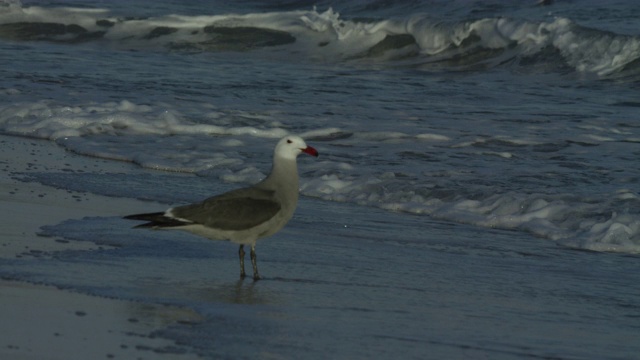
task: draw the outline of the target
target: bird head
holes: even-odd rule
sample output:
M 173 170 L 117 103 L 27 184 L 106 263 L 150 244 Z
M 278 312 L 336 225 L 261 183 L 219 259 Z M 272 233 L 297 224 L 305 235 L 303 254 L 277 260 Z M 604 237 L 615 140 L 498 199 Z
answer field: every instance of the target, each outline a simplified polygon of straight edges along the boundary
M 294 135 L 288 135 L 280 140 L 276 146 L 274 153 L 275 156 L 288 159 L 295 159 L 299 154 L 304 153 L 317 157 L 318 156 L 318 152 L 314 147 L 308 146 L 302 138 L 298 136 Z

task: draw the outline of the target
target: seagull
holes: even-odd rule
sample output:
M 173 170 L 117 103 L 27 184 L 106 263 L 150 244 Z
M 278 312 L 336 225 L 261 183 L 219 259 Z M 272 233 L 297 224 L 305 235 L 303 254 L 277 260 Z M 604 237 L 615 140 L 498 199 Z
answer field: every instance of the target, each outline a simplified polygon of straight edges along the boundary
M 244 246 L 251 245 L 250 253 L 253 269 L 254 282 L 260 279 L 257 266 L 255 247 L 257 240 L 273 235 L 285 226 L 292 217 L 297 205 L 299 190 L 299 182 L 296 159 L 302 152 L 317 157 L 319 152 L 309 145 L 299 136 L 289 135 L 281 139 L 275 147 L 271 172 L 265 179 L 252 186 L 234 190 L 208 198 L 200 202 L 171 208 L 163 212 L 148 213 L 125 216 L 124 219 L 147 221 L 134 228 L 168 229 L 185 231 L 214 240 L 225 240 L 239 244 L 240 274 L 241 279 L 245 279 L 244 259 L 245 255 Z

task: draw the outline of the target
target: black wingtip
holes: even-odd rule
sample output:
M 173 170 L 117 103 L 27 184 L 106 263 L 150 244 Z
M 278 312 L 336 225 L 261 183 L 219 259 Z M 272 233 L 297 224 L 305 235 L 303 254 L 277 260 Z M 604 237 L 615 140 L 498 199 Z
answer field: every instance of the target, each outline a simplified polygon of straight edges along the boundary
M 141 224 L 134 227 L 135 228 L 161 228 L 176 227 L 185 225 L 188 223 L 169 217 L 165 216 L 165 212 L 160 212 L 156 213 L 134 214 L 132 215 L 124 216 L 123 219 L 132 220 L 146 221 L 146 223 Z
M 164 213 L 158 212 L 154 213 L 152 213 L 136 214 L 124 216 L 123 219 L 134 220 L 150 221 L 154 221 L 160 218 L 164 217 Z

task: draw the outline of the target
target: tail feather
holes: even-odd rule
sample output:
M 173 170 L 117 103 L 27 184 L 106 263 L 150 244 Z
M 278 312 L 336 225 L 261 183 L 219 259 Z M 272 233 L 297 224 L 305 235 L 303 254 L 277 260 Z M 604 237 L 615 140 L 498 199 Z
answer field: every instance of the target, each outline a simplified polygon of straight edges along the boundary
M 158 228 L 175 227 L 185 225 L 185 222 L 169 217 L 165 216 L 165 212 L 158 212 L 156 213 L 149 213 L 128 215 L 123 217 L 124 219 L 133 220 L 137 220 L 146 221 L 146 223 L 141 224 L 134 227 L 135 228 Z

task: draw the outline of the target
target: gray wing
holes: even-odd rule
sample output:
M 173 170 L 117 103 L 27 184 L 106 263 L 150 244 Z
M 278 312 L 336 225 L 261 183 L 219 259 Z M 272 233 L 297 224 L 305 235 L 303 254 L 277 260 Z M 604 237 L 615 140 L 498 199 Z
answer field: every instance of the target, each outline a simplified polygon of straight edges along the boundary
M 245 230 L 259 225 L 272 218 L 280 211 L 281 207 L 274 197 L 274 191 L 265 190 L 256 188 L 243 188 L 209 198 L 199 203 L 192 204 L 178 207 L 172 209 L 171 214 L 176 217 L 213 228 L 224 230 Z

